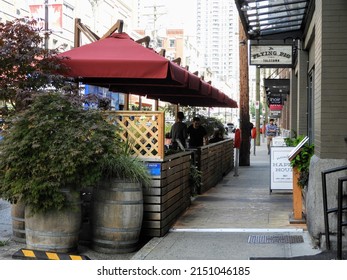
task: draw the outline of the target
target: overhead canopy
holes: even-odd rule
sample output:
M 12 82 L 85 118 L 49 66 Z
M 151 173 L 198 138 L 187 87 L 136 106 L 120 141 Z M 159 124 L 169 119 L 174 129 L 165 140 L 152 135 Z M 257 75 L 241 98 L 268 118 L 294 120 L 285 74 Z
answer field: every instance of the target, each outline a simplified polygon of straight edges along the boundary
M 264 0 L 235 0 L 244 29 L 248 35 L 248 38 L 256 40 L 263 39 L 284 39 L 287 37 L 291 37 L 294 39 L 302 37 L 306 23 L 310 13 L 311 8 L 315 1 L 311 0 L 278 0 L 274 1 Z
M 63 62 L 69 69 L 67 76 L 73 77 L 86 84 L 96 85 L 108 88 L 113 91 L 143 95 L 176 104 L 196 106 L 223 107 L 237 108 L 237 103 L 223 93 L 203 81 L 197 76 L 178 65 L 161 56 L 151 49 L 146 48 L 132 40 L 126 33 L 114 33 L 106 38 L 59 54 Z

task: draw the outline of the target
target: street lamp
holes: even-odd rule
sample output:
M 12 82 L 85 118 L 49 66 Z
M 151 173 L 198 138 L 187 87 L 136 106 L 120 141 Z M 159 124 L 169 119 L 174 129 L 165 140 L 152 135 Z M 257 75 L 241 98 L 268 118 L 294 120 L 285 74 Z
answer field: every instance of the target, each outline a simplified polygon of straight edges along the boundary
M 48 48 L 48 26 L 49 28 L 48 23 L 48 0 L 45 0 L 44 4 L 45 12 L 45 17 L 44 21 L 45 19 L 44 32 L 44 44 L 46 51 Z

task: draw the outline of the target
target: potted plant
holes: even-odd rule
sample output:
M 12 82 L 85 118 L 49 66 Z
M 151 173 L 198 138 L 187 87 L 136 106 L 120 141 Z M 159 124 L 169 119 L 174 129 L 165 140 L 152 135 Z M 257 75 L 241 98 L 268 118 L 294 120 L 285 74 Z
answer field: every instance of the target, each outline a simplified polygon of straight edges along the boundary
M 105 155 L 101 161 L 101 165 L 102 178 L 97 186 L 94 190 L 92 212 L 92 247 L 95 251 L 105 253 L 128 253 L 136 250 L 138 245 L 141 229 L 143 217 L 143 187 L 148 187 L 151 182 L 151 177 L 145 164 L 139 159 L 133 156 L 131 146 L 128 142 L 123 143 L 122 149 L 115 154 L 110 153 Z
M 2 121 L 5 125 L 8 125 L 8 118 L 21 111 L 25 110 L 30 104 L 32 99 L 32 95 L 49 88 L 65 88 L 66 84 L 66 78 L 56 73 L 64 73 L 67 69 L 60 61 L 57 55 L 64 49 L 64 45 L 53 49 L 43 48 L 44 39 L 35 19 L 23 18 L 16 18 L 11 21 L 0 22 L 0 46 L 1 56 L 0 71 L 1 75 L 0 84 L 1 113 Z M 11 204 L 12 228 L 13 233 L 12 238 L 19 242 L 25 242 L 25 232 L 24 205 L 20 202 Z M 51 32 L 45 33 L 48 37 Z M 2 134 L 6 134 L 6 130 Z
M 295 156 L 290 159 L 290 164 L 293 169 L 293 221 L 304 221 L 303 211 L 306 205 L 306 189 L 308 185 L 310 160 L 314 152 L 314 145 L 305 143 L 300 150 Z M 304 140 L 304 136 L 299 136 L 292 138 L 286 138 L 284 139 L 287 146 L 297 146 Z
M 305 144 L 302 148 L 300 152 L 290 161 L 291 167 L 296 168 L 299 173 L 299 177 L 298 182 L 299 186 L 303 189 L 308 185 L 310 159 L 314 153 L 314 144 Z M 304 136 L 297 136 L 299 137 L 289 138 L 285 138 L 284 140 L 287 146 L 291 146 L 295 147 L 296 146 L 303 140 Z
M 119 148 L 114 126 L 105 121 L 99 111 L 93 110 L 84 110 L 80 103 L 74 103 L 65 95 L 58 93 L 52 92 L 35 96 L 32 104 L 27 110 L 17 113 L 11 121 L 10 127 L 0 145 L 0 197 L 14 203 L 19 201 L 25 204 L 26 241 L 28 247 L 34 249 L 53 250 L 59 252 L 73 251 L 77 246 L 81 220 L 81 211 L 80 190 L 85 187 L 93 185 L 100 180 L 102 174 L 100 165 L 103 158 L 109 153 L 115 154 Z

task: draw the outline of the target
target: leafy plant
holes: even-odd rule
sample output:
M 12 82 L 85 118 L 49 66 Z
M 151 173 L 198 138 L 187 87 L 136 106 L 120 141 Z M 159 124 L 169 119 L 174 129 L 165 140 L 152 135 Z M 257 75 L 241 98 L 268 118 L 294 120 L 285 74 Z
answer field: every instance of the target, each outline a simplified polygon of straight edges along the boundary
M 287 137 L 289 138 L 284 138 L 284 142 L 286 143 L 286 146 L 290 147 L 294 147 L 298 145 L 304 138 L 304 136 L 303 135 L 299 136 L 298 137 L 296 133 L 293 129 L 294 137 L 291 138 Z
M 115 126 L 107 123 L 98 110 L 85 110 L 80 106 L 73 103 L 65 96 L 57 93 L 38 94 L 29 109 L 16 114 L 11 126 L 0 145 L 1 156 L 0 161 L 0 196 L 12 203 L 21 200 L 32 208 L 33 212 L 45 212 L 50 209 L 55 209 L 59 210 L 66 206 L 66 198 L 60 190 L 64 188 L 76 190 L 93 185 L 100 180 L 102 174 L 100 166 L 102 159 L 109 154 L 114 155 L 121 149 L 120 142 L 115 131 Z
M 102 174 L 102 179 L 116 178 L 133 182 L 138 182 L 146 187 L 150 186 L 151 182 L 151 177 L 149 173 L 146 165 L 139 159 L 133 155 L 132 145 L 127 141 L 121 143 L 120 148 L 116 153 L 111 153 L 105 154 L 101 160 L 100 165 L 100 170 Z
M 300 152 L 292 159 L 290 163 L 293 168 L 296 167 L 299 173 L 299 178 L 298 183 L 302 188 L 308 184 L 310 159 L 314 153 L 314 144 L 305 144 L 302 148 Z M 298 145 L 304 138 L 302 135 L 295 138 L 285 138 L 284 140 L 287 146 L 292 146 L 294 147 Z
M 200 170 L 198 170 L 197 166 L 193 164 L 191 164 L 190 167 L 190 181 L 192 188 L 192 196 L 196 195 L 201 187 L 202 182 L 201 175 L 202 174 Z
M 2 115 L 6 115 L 11 113 L 11 107 L 16 112 L 26 109 L 31 102 L 32 94 L 54 87 L 56 89 L 66 87 L 66 78 L 56 73 L 64 74 L 66 68 L 59 62 L 60 58 L 55 55 L 63 50 L 64 46 L 61 46 L 55 49 L 47 49 L 43 48 L 44 39 L 40 33 L 41 29 L 37 27 L 37 20 L 26 18 L 19 18 L 12 21 L 7 21 L 6 23 L 0 22 L 0 71 L 1 75 L 0 84 L 0 99 L 4 102 L 5 106 Z
M 0 247 L 8 245 L 9 241 L 10 240 L 0 240 Z

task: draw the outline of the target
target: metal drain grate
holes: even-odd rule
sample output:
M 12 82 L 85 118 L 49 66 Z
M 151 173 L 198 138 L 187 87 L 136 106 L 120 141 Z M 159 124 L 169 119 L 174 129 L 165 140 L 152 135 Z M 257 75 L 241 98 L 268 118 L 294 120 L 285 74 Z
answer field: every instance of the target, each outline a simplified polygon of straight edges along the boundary
M 248 243 L 259 244 L 279 243 L 303 243 L 304 241 L 302 236 L 300 235 L 270 235 L 272 236 L 264 235 L 250 235 L 248 239 Z

